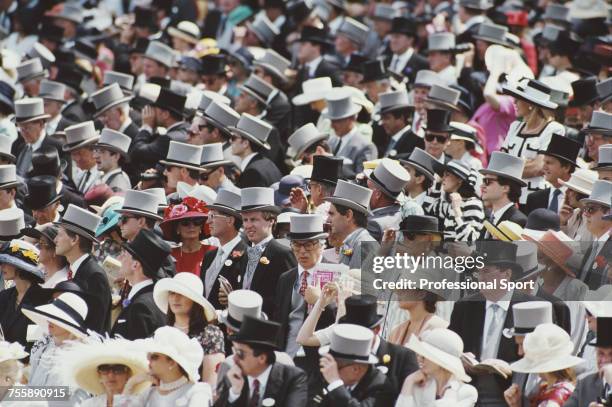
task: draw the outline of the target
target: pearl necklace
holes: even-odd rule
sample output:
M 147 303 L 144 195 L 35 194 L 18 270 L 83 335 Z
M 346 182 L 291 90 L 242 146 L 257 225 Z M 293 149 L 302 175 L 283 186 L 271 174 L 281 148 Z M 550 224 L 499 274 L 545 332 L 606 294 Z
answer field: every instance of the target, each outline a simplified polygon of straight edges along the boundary
M 168 383 L 160 382 L 159 386 L 159 390 L 167 392 L 173 391 L 181 387 L 185 384 L 188 383 L 188 379 L 186 377 L 182 376 L 181 378 L 173 382 Z

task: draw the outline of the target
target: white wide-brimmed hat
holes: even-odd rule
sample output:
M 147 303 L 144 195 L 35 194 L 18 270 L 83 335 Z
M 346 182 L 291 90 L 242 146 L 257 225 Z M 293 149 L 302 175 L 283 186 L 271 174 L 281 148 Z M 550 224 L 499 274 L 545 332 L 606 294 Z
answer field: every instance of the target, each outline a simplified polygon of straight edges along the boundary
M 26 305 L 22 308 L 22 313 L 39 326 L 40 326 L 45 334 L 48 333 L 48 324 L 51 323 L 64 329 L 76 336 L 81 338 L 87 336 L 87 330 L 85 324 L 85 320 L 88 314 L 88 307 L 85 301 L 80 297 L 74 293 L 66 292 L 57 297 L 52 303 L 33 307 Z
M 193 273 L 187 272 L 181 272 L 170 278 L 165 278 L 158 281 L 155 285 L 153 295 L 155 303 L 164 314 L 169 310 L 168 297 L 170 292 L 177 293 L 186 297 L 203 307 L 206 319 L 209 323 L 217 317 L 214 308 L 203 295 L 204 291 L 204 287 L 201 279 Z
M 412 335 L 406 347 L 444 369 L 452 373 L 456 379 L 466 382 L 471 382 L 471 377 L 466 374 L 461 359 L 464 348 L 464 344 L 460 336 L 451 330 L 443 328 L 437 328 L 423 332 L 420 339 L 415 335 Z
M 585 195 L 590 195 L 592 191 L 594 183 L 598 180 L 598 176 L 597 172 L 589 169 L 583 168 L 578 168 L 571 175 L 569 180 L 565 181 L 561 179 L 558 180 L 561 185 Z
M 11 360 L 19 360 L 23 359 L 29 355 L 24 349 L 22 345 L 17 342 L 13 342 L 13 343 L 5 341 L 0 341 L 0 363 Z
M 168 27 L 168 35 L 182 39 L 187 42 L 193 44 L 197 44 L 200 38 L 200 30 L 198 26 L 194 23 L 190 21 L 180 21 L 176 27 Z
M 503 92 L 517 98 L 546 109 L 555 109 L 559 106 L 551 101 L 551 89 L 542 83 L 533 79 L 526 78 L 516 83 L 509 83 L 502 87 Z
M 199 370 L 202 364 L 204 355 L 202 347 L 196 338 L 190 338 L 184 333 L 175 327 L 165 326 L 157 329 L 154 334 L 153 338 L 138 341 L 142 348 L 149 353 L 157 353 L 162 354 L 173 360 L 187 373 L 189 381 L 195 383 L 199 381 L 200 377 Z
M 330 77 L 321 77 L 307 80 L 302 83 L 302 93 L 295 96 L 292 100 L 293 104 L 297 106 L 303 106 L 315 101 L 322 100 L 330 93 L 333 87 L 332 82 Z
M 583 362 L 583 359 L 572 355 L 574 346 L 568 333 L 560 327 L 552 323 L 540 324 L 533 332 L 526 335 L 523 343 L 524 357 L 510 365 L 513 371 L 523 373 L 544 373 L 553 372 L 569 368 L 577 365 Z

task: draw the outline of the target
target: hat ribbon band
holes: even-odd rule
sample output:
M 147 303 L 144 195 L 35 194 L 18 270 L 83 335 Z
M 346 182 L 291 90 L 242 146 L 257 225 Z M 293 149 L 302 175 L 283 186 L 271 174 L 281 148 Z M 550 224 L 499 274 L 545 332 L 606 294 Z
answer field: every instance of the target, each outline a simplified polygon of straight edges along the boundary
M 79 326 L 84 326 L 85 322 L 81 315 L 71 307 L 65 302 L 59 299 L 55 299 L 52 304 L 53 305 L 70 316 Z
M 535 329 L 535 327 L 514 327 L 514 333 L 517 334 L 525 334 L 533 332 Z
M 242 206 L 240 210 L 242 211 L 255 210 L 266 207 L 275 206 L 273 203 L 261 203 L 263 204 L 258 204 Z
M 526 89 L 522 90 L 527 96 L 530 96 L 536 99 L 549 101 L 548 100 L 550 99 L 550 95 L 544 92 L 538 90 L 532 87 L 527 86 Z
M 344 359 L 348 359 L 361 360 L 368 361 L 369 359 L 369 354 L 367 355 L 360 355 L 350 354 L 334 351 L 336 350 L 330 350 L 330 354 L 337 358 Z
M 318 235 L 322 234 L 325 232 L 322 230 L 316 230 L 318 231 L 307 232 L 295 233 L 290 231 L 290 235 L 289 237 L 293 240 L 302 240 L 311 239 Z
M 242 322 L 238 320 L 231 316 L 231 315 L 228 311 L 227 318 L 226 317 L 228 323 L 229 321 L 229 324 L 239 327 L 241 326 Z

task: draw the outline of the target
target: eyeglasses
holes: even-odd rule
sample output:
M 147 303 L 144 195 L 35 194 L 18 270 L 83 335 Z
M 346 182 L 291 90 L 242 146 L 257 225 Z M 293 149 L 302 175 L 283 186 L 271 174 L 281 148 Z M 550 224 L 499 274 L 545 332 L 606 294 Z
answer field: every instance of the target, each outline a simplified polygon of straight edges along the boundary
M 483 184 L 487 186 L 488 186 L 494 183 L 498 183 L 498 180 L 494 178 L 484 178 L 482 181 Z
M 119 222 L 121 224 L 126 224 L 130 219 L 134 219 L 137 217 L 131 216 L 126 216 L 124 215 L 120 217 Z
M 439 143 L 444 144 L 442 143 L 446 143 L 449 138 L 448 136 L 439 135 L 427 134 L 425 136 L 425 140 L 429 142 L 433 142 L 435 140 L 434 139 Z
M 198 226 L 202 226 L 204 223 L 204 219 L 200 218 L 192 218 L 190 219 L 184 219 L 179 222 L 181 226 L 187 226 L 191 225 Z
M 588 214 L 593 214 L 599 212 L 597 211 L 602 211 L 605 209 L 601 206 L 597 205 L 588 205 L 584 207 L 584 212 Z
M 119 364 L 102 364 L 104 365 L 99 365 L 97 369 L 99 373 L 104 374 L 108 374 L 112 372 L 114 374 L 120 374 L 127 373 L 129 369 L 127 366 Z
M 243 360 L 248 356 L 243 350 L 232 347 L 233 354 L 237 356 L 235 357 L 238 357 L 238 359 Z
M 213 220 L 223 218 L 228 218 L 229 216 L 218 214 L 210 213 L 208 214 L 209 218 L 209 219 Z
M 296 251 L 299 251 L 300 249 L 304 249 L 307 251 L 311 251 L 320 243 L 316 240 L 311 240 L 303 242 L 297 241 L 292 241 L 290 244 L 292 249 Z

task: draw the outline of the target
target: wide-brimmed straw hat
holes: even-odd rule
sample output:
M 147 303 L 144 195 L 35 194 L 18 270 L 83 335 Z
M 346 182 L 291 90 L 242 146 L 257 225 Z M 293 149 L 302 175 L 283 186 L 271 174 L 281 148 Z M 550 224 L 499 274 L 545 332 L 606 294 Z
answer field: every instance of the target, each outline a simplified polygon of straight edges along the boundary
M 214 307 L 204 296 L 204 287 L 201 279 L 193 273 L 185 272 L 181 272 L 170 278 L 165 278 L 158 281 L 155 285 L 153 295 L 155 303 L 163 313 L 167 313 L 169 308 L 168 297 L 170 292 L 177 293 L 186 297 L 203 307 L 206 320 L 210 322 L 216 319 L 216 315 Z
M 39 265 L 39 250 L 32 244 L 22 240 L 12 240 L 8 246 L 0 253 L 0 264 L 8 264 L 13 266 L 20 270 L 28 273 L 34 277 L 37 282 L 42 283 L 44 282 L 44 274 Z
M 51 303 L 34 307 L 27 305 L 22 306 L 22 311 L 28 318 L 41 327 L 44 333 L 48 333 L 48 324 L 51 323 L 64 329 L 76 336 L 81 338 L 87 336 L 87 330 L 85 324 L 85 320 L 88 314 L 88 307 L 85 301 L 80 297 L 73 293 L 63 293 Z

